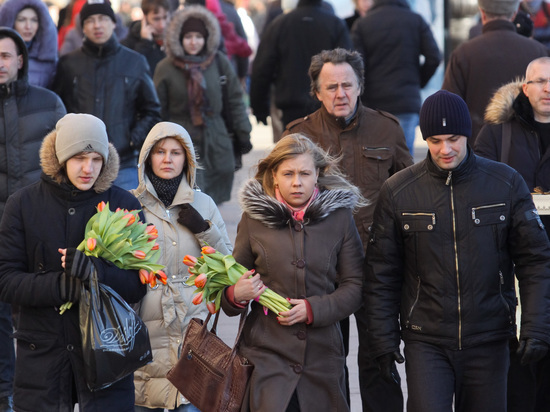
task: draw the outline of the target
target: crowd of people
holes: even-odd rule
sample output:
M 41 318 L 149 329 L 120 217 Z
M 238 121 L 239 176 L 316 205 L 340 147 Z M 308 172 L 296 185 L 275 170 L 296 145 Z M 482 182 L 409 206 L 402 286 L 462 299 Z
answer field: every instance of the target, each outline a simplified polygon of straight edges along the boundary
M 355 316 L 359 341 L 357 363 L 363 412 L 542 411 L 550 404 L 550 219 L 537 211 L 537 196 L 550 194 L 550 56 L 533 3 L 516 0 L 478 0 L 481 22 L 474 35 L 451 52 L 439 90 L 422 101 L 421 93 L 442 63 L 442 53 L 428 22 L 405 0 L 356 0 L 353 15 L 344 20 L 332 4 L 323 0 L 271 1 L 246 20 L 229 0 L 142 0 L 137 19 L 116 11 L 109 0 L 70 0 L 55 23 L 43 0 L 4 0 L 0 8 L 0 314 L 0 412 L 73 411 L 77 404 L 80 411 L 199 412 L 165 377 L 178 359 L 190 318 L 206 319 L 209 302 L 196 303 L 183 257 L 200 255 L 203 246 L 210 246 L 249 269 L 236 283 L 225 288 L 218 304 L 229 317 L 247 313 L 238 350 L 255 366 L 240 410 L 265 412 L 350 411 L 349 316 Z M 154 360 L 99 391 L 90 389 L 86 382 L 78 305 L 62 313 L 64 302 L 78 302 L 91 277 L 110 287 L 132 306 L 147 326 Z M 137 210 L 142 221 L 155 225 L 166 284 L 143 285 L 138 273 L 78 250 L 87 224 L 101 201 L 114 209 Z M 251 119 L 273 126 L 273 145 L 238 192 L 242 215 L 233 242 L 218 207 L 230 200 L 235 172 L 242 167 L 242 157 L 251 151 Z M 265 311 L 257 299 L 268 288 L 287 298 L 290 309 L 277 314 Z M 419 129 L 428 149 L 425 159 L 414 163 L 414 142 Z M 406 363 L 406 403 L 396 363 Z

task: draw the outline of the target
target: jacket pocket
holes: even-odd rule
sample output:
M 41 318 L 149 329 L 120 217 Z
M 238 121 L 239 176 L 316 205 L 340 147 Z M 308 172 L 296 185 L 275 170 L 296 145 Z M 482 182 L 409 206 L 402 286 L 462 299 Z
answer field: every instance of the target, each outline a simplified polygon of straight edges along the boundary
M 392 165 L 392 153 L 389 147 L 371 147 L 363 146 L 361 149 L 362 154 L 361 171 L 361 178 L 364 185 L 377 185 L 373 186 L 378 190 L 381 183 L 385 181 L 390 176 L 390 172 Z
M 435 229 L 437 221 L 436 214 L 435 212 L 425 212 L 420 211 L 416 212 L 402 212 L 401 215 L 401 227 L 404 232 L 415 232 L 432 231 Z
M 471 208 L 471 218 L 474 226 L 482 226 L 491 225 L 506 224 L 509 219 L 509 210 L 508 206 L 506 202 L 496 202 L 487 205 L 483 205 L 475 206 Z

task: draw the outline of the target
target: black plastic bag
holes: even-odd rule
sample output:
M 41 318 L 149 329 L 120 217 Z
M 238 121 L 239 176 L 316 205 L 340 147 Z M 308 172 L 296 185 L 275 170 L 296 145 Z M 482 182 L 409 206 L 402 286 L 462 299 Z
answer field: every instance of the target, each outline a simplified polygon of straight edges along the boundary
M 137 369 L 152 361 L 152 352 L 147 328 L 142 320 L 122 297 L 109 287 L 97 281 L 97 274 L 95 270 L 90 278 L 89 288 L 82 286 L 79 308 L 85 376 L 86 383 L 91 391 L 102 389 L 132 373 Z

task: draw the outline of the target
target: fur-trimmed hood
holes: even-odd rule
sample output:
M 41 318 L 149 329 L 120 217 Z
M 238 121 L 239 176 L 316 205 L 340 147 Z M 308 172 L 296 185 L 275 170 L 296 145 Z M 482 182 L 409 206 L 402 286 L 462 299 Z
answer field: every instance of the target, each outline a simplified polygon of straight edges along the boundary
M 45 61 L 56 62 L 58 57 L 57 42 L 57 30 L 55 25 L 43 0 L 6 0 L 0 8 L 0 26 L 5 26 L 10 28 L 14 27 L 16 16 L 22 9 L 31 8 L 35 10 L 38 16 L 39 22 L 39 28 L 28 51 L 29 58 Z
M 42 170 L 46 175 L 50 177 L 59 184 L 67 183 L 68 179 L 63 165 L 60 164 L 56 155 L 55 145 L 57 134 L 55 129 L 44 138 L 40 151 L 40 162 Z M 101 193 L 109 189 L 118 175 L 119 167 L 119 156 L 114 146 L 109 142 L 109 154 L 107 162 L 104 165 L 100 174 L 92 189 L 97 193 Z
M 241 190 L 239 196 L 240 208 L 253 219 L 259 221 L 267 227 L 272 228 L 281 228 L 287 226 L 292 220 L 290 209 L 276 199 L 266 194 L 261 185 L 256 179 L 250 179 Z M 313 224 L 325 219 L 332 212 L 340 208 L 354 209 L 358 201 L 358 196 L 349 190 L 339 189 L 325 190 L 321 189 L 320 193 L 312 202 L 307 209 L 304 216 L 304 225 Z
M 493 124 L 500 124 L 511 120 L 515 116 L 514 103 L 519 94 L 522 92 L 522 85 L 525 81 L 522 79 L 518 79 L 500 87 L 495 93 L 487 106 L 484 119 L 486 123 Z
M 215 16 L 204 7 L 198 5 L 186 6 L 183 10 L 179 10 L 174 13 L 166 33 L 165 45 L 166 49 L 166 53 L 169 57 L 182 59 L 186 57 L 180 37 L 181 29 L 186 20 L 192 17 L 202 20 L 205 24 L 208 35 L 205 46 L 206 48 L 205 52 L 201 55 L 203 58 L 216 52 L 220 43 L 220 33 L 219 24 Z
M 197 164 L 194 147 L 189 133 L 181 126 L 175 123 L 169 122 L 160 122 L 155 125 L 148 134 L 142 146 L 139 157 L 138 169 L 139 187 L 134 191 L 135 196 L 139 196 L 146 191 L 156 193 L 146 173 L 146 164 L 153 146 L 159 141 L 165 138 L 170 137 L 174 138 L 179 141 L 185 150 L 186 155 L 184 171 L 186 171 L 186 178 L 182 179 L 175 198 L 173 204 L 180 203 L 191 203 L 194 198 L 194 193 L 193 189 L 195 184 Z

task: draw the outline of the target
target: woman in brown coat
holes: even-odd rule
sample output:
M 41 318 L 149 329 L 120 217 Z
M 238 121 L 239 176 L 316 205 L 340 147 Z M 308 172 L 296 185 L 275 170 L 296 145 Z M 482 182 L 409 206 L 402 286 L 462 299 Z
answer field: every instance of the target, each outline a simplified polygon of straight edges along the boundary
M 234 253 L 236 260 L 251 270 L 225 292 L 222 307 L 229 316 L 240 314 L 252 299 L 251 310 L 244 326 L 240 352 L 255 365 L 242 411 L 280 412 L 285 411 L 349 411 L 345 393 L 344 370 L 345 355 L 338 321 L 355 312 L 361 305 L 363 249 L 352 216 L 352 211 L 364 202 L 357 188 L 346 181 L 338 171 L 335 160 L 304 136 L 294 133 L 281 139 L 270 154 L 259 163 L 256 177 L 247 182 L 241 193 L 241 206 L 244 212 L 239 224 Z M 253 300 L 263 292 L 267 286 L 289 300 L 293 309 L 276 315 L 270 312 L 266 315 L 262 307 Z

